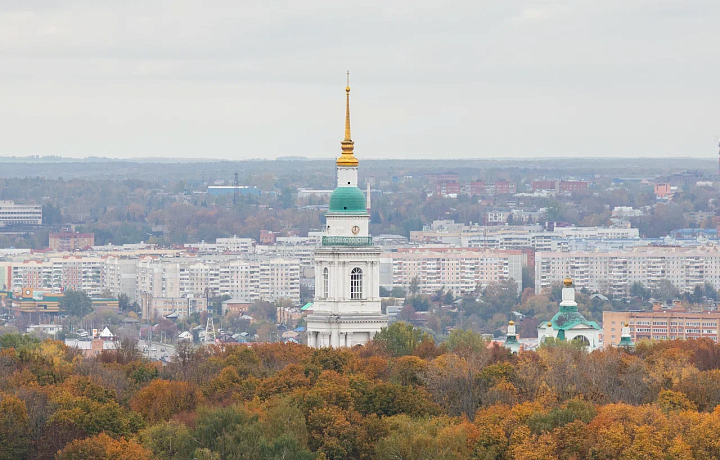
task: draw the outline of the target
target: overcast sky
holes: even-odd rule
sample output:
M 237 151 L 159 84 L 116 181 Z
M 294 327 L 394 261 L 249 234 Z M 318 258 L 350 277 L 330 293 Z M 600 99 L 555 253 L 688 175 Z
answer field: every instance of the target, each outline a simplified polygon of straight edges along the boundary
M 720 2 L 716 0 L 453 0 L 271 1 L 0 0 L 0 156 L 40 155 L 130 157 L 272 158 L 291 155 L 325 158 L 339 155 L 343 132 L 345 71 L 350 69 L 353 138 L 358 158 L 620 157 L 716 157 L 720 129 Z

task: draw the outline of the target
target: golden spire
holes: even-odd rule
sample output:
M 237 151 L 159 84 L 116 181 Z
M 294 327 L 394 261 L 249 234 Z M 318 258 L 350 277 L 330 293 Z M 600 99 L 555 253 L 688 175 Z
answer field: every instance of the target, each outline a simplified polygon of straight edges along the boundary
M 341 144 L 342 153 L 340 158 L 336 161 L 337 166 L 358 166 L 358 161 L 354 156 L 353 149 L 354 151 L 354 143 L 351 139 L 350 120 L 349 95 L 350 91 L 349 80 L 349 70 L 347 73 L 346 100 L 346 109 L 345 132 L 345 137 Z

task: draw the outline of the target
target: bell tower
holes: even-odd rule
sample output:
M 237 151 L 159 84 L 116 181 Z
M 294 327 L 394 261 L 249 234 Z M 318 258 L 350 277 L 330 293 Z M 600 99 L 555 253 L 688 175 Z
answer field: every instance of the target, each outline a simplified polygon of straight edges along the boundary
M 354 143 L 351 139 L 349 97 L 349 72 L 346 90 L 345 136 L 341 144 L 341 156 L 336 160 L 337 176 L 337 186 L 331 195 L 326 220 L 325 234 L 322 238 L 322 246 L 315 251 L 315 299 L 313 303 L 313 314 L 306 316 L 308 345 L 312 347 L 347 347 L 365 344 L 383 327 L 387 327 L 387 316 L 382 314 L 379 290 L 379 267 L 380 249 L 374 246 L 369 231 L 369 216 L 365 194 L 358 187 L 358 161 L 354 154 Z

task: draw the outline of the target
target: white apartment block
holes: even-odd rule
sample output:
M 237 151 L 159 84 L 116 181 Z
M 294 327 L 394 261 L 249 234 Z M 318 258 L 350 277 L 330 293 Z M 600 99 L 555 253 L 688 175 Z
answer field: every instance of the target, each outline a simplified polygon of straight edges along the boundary
M 484 287 L 491 283 L 513 278 L 518 284 L 518 292 L 522 292 L 522 252 L 513 250 L 487 250 L 455 248 L 423 248 L 421 249 L 400 249 L 384 256 L 391 256 L 393 261 L 392 270 L 393 285 L 408 288 L 414 278 L 418 279 L 421 293 L 431 294 L 441 289 L 452 292 L 455 297 L 475 291 L 478 285 Z
M 137 263 L 137 259 L 127 258 L 122 258 L 114 256 L 108 256 L 105 260 L 105 289 L 109 290 L 113 297 L 118 297 L 122 294 L 128 296 L 131 302 L 136 301 L 137 281 L 136 273 Z
M 268 256 L 290 259 L 298 259 L 301 267 L 314 267 L 315 256 L 314 252 L 317 246 L 314 244 L 303 245 L 293 244 L 276 244 L 274 245 L 257 245 L 256 250 L 257 254 L 262 254 Z
M 0 201 L 0 226 L 15 225 L 42 225 L 42 205 L 22 205 L 16 204 L 12 201 L 2 200 L 4 201 Z
M 579 239 L 587 238 L 612 239 L 639 238 L 639 229 L 635 228 L 615 227 L 556 227 L 553 233 L 558 234 L 564 238 Z
M 146 257 L 140 260 L 137 267 L 137 298 L 147 295 L 157 298 L 181 298 L 198 295 L 227 295 L 252 302 L 257 300 L 274 301 L 284 298 L 296 303 L 300 301 L 300 261 L 296 259 L 289 259 L 278 257 L 255 257 L 247 258 L 209 257 L 204 259 L 186 258 L 167 259 Z
M 560 282 L 566 277 L 571 277 L 576 287 L 621 296 L 626 295 L 633 283 L 640 282 L 647 288 L 656 288 L 662 280 L 669 280 L 681 292 L 692 291 L 695 286 L 708 282 L 720 288 L 720 248 L 714 247 L 686 248 L 670 247 L 639 247 L 624 251 L 598 252 L 535 252 L 535 289 L 538 293 L 551 287 L 553 283 Z
M 51 258 L 47 260 L 28 260 L 16 263 L 10 264 L 11 278 L 11 284 L 8 288 L 12 290 L 18 290 L 25 287 L 41 290 L 50 290 L 54 292 L 60 292 L 64 290 L 76 290 L 83 291 L 91 295 L 98 295 L 105 289 L 106 267 L 105 258 L 93 257 L 68 256 L 60 258 Z
M 216 245 L 219 252 L 227 252 L 251 254 L 255 252 L 256 241 L 251 238 L 238 238 L 236 235 L 231 238 L 216 238 Z

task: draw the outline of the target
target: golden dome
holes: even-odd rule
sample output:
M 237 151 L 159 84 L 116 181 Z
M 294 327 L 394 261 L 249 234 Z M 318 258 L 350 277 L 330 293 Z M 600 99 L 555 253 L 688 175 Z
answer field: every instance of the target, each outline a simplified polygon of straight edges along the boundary
M 509 323 L 510 327 L 511 326 L 515 324 L 514 321 L 511 320 Z
M 627 323 L 626 321 L 624 324 L 625 327 L 628 327 L 629 325 L 628 321 Z
M 568 287 L 572 286 L 573 282 L 571 278 L 567 277 L 568 278 L 565 278 L 563 282 L 566 287 Z
M 552 327 L 552 322 L 548 322 L 547 325 L 547 327 Z
M 348 86 L 346 86 L 345 90 L 349 93 L 350 91 L 350 87 Z

